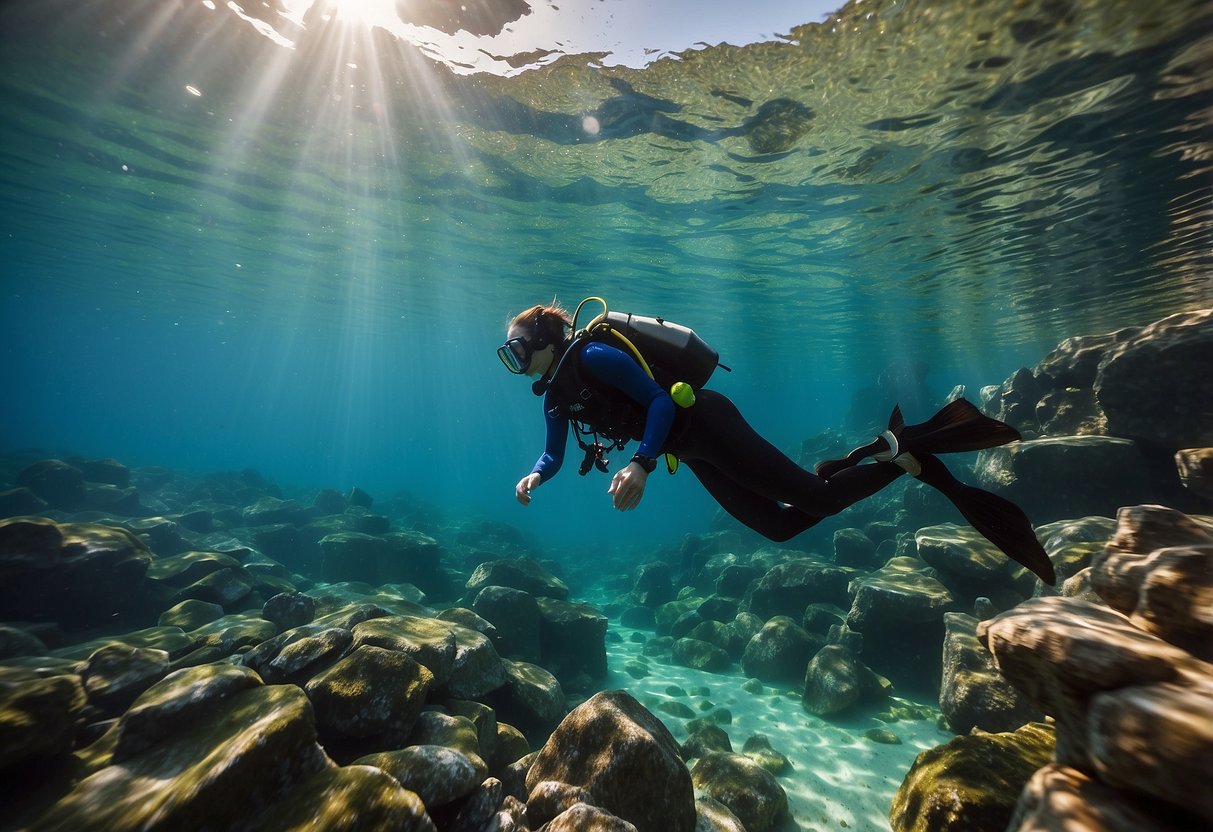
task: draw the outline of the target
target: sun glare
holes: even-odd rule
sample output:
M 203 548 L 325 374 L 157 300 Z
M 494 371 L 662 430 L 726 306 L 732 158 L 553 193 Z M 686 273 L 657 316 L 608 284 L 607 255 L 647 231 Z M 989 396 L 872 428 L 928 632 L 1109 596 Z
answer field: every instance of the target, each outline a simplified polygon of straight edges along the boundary
M 284 0 L 283 5 L 289 17 L 300 19 L 312 8 L 340 21 L 361 23 L 370 26 L 381 26 L 389 29 L 391 23 L 400 23 L 396 8 L 396 0 Z

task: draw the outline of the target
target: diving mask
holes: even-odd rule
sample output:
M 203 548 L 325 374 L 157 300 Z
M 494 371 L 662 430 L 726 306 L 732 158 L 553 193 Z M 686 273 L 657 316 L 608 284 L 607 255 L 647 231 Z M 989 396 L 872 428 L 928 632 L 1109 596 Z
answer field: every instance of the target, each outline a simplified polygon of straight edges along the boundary
M 528 339 L 521 337 L 515 337 L 507 340 L 497 351 L 498 356 L 508 371 L 514 374 L 525 374 L 530 364 L 534 351 L 534 347 Z

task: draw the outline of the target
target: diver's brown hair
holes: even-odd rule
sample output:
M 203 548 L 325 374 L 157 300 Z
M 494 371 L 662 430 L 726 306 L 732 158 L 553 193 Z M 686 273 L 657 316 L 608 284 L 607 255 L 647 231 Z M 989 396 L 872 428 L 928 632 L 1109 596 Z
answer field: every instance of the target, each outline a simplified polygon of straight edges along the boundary
M 551 305 L 536 305 L 520 313 L 511 320 L 508 326 L 510 328 L 518 327 L 529 333 L 536 333 L 543 342 L 559 345 L 564 341 L 566 331 L 572 327 L 572 320 L 569 312 L 554 301 Z

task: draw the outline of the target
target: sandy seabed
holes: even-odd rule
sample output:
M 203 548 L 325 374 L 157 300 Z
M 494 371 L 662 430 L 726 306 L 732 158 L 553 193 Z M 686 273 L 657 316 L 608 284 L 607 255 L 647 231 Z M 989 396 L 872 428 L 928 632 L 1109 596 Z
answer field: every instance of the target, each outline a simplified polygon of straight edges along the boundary
M 746 678 L 735 664 L 728 672 L 710 673 L 671 664 L 643 654 L 643 644 L 632 640 L 635 632 L 651 639 L 653 632 L 622 627 L 612 622 L 611 630 L 623 640 L 607 642 L 608 674 L 604 687 L 626 689 L 662 720 L 680 743 L 687 739 L 686 720 L 661 711 L 662 702 L 681 702 L 703 717 L 722 707 L 731 713 L 732 723 L 719 725 L 728 735 L 734 751 L 739 753 L 748 738 L 758 733 L 767 737 L 772 747 L 790 760 L 792 769 L 775 777 L 787 794 L 792 821 L 780 830 L 812 832 L 845 829 L 861 832 L 890 832 L 888 815 L 891 801 L 918 753 L 948 741 L 953 735 L 938 728 L 938 703 L 906 697 L 906 701 L 933 709 L 931 718 L 885 723 L 873 717 L 895 703 L 862 706 L 844 718 L 829 722 L 806 711 L 801 704 L 801 689 L 798 685 L 773 686 L 765 683 L 761 692 L 753 693 L 743 689 Z M 900 745 L 878 743 L 862 736 L 871 728 L 885 728 L 902 740 Z M 631 660 L 647 664 L 649 675 L 637 680 L 623 669 Z M 688 692 L 686 696 L 668 694 L 670 685 Z M 689 693 L 707 687 L 707 696 Z M 711 702 L 712 708 L 704 710 L 703 701 Z

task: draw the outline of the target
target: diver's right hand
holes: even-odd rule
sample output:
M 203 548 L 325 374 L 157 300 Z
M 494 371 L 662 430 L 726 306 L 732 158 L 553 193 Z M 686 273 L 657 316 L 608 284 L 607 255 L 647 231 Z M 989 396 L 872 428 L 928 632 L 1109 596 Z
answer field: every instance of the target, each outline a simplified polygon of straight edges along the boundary
M 542 480 L 539 473 L 530 473 L 516 484 L 516 498 L 520 504 L 525 506 L 529 504 L 531 500 L 531 492 L 541 484 Z

